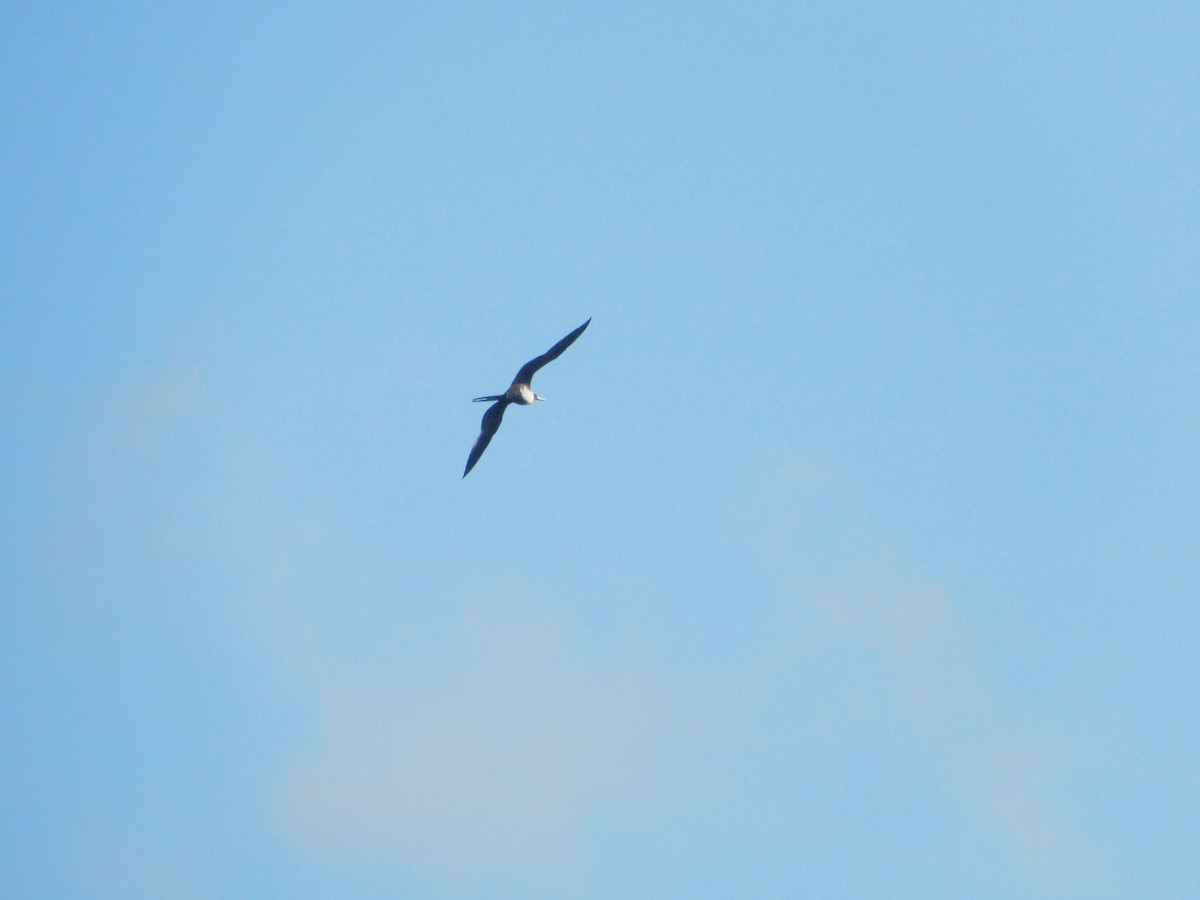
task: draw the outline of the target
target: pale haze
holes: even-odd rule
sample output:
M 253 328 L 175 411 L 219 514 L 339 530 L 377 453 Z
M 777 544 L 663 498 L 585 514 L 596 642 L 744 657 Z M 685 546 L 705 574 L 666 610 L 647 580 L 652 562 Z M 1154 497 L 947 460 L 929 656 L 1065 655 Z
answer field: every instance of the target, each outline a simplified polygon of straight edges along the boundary
M 8 4 L 0 21 L 0 895 L 15 898 L 1104 898 L 1194 896 L 1200 873 L 1200 9 L 1195 3 L 134 4 Z M 477 467 L 460 477 L 486 406 L 470 399 L 503 391 L 519 367 L 590 317 L 590 328 L 534 381 L 547 403 L 512 407 Z

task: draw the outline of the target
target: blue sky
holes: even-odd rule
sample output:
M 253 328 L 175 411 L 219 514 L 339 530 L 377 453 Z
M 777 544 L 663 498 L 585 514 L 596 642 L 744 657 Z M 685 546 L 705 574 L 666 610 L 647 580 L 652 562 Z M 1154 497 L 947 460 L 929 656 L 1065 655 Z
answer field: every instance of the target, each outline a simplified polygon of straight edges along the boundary
M 0 15 L 0 429 L 0 702 L 0 889 L 12 897 L 1183 897 L 1197 886 L 1200 580 L 1200 204 L 1200 14 L 1194 4 L 529 4 L 380 4 L 10 5 Z M 483 410 L 469 399 L 504 389 L 517 367 L 591 315 L 592 327 L 536 380 L 550 402 L 513 410 L 475 471 L 459 478 Z

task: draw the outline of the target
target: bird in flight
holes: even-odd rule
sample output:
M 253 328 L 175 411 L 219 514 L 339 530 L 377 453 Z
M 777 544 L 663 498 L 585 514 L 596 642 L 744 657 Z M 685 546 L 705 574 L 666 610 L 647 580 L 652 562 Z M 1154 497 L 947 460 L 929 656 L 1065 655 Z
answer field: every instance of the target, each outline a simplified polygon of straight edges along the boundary
M 548 399 L 534 393 L 531 387 L 532 378 L 539 369 L 556 358 L 580 336 L 590 323 L 590 318 L 561 339 L 542 355 L 536 357 L 523 365 L 504 394 L 473 398 L 473 402 L 495 401 L 483 415 L 480 434 L 470 452 L 463 475 L 464 479 L 480 458 L 500 426 L 505 409 L 510 404 L 530 405 L 537 401 L 544 401 Z

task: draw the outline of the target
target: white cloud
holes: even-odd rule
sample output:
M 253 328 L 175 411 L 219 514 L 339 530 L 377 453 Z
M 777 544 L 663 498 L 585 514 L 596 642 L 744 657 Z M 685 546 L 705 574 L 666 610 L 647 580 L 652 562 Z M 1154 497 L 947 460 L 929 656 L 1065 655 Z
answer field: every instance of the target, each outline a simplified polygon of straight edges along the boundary
M 168 897 L 183 900 L 207 896 L 180 858 L 179 852 L 165 850 L 162 846 L 147 846 L 147 836 L 134 834 L 122 823 L 109 821 L 102 827 L 92 827 L 83 838 L 74 859 L 74 875 L 78 883 L 92 897 Z
M 867 513 L 832 467 L 787 458 L 773 461 L 772 472 L 792 475 L 774 484 L 757 540 L 794 608 L 770 653 L 781 667 L 788 660 L 826 658 L 857 674 L 851 679 L 832 681 L 840 716 L 862 728 L 861 710 L 876 718 L 874 729 L 897 753 L 916 759 L 999 846 L 1029 890 L 1092 889 L 1101 882 L 1102 863 L 1077 825 L 1055 806 L 1055 787 L 1070 774 L 1071 745 L 1067 737 L 1045 723 L 1030 722 L 1017 696 L 1006 695 L 988 672 L 979 649 L 980 638 L 949 592 L 905 562 L 900 551 L 870 525 Z
M 133 427 L 124 446 L 157 454 L 202 414 L 211 463 L 197 482 L 178 482 L 170 465 L 159 476 L 141 476 L 140 492 L 154 496 L 167 474 L 176 494 L 160 505 L 139 508 L 136 534 L 153 536 L 166 522 L 176 539 L 145 539 L 162 561 L 202 573 L 221 589 L 210 594 L 212 619 L 222 622 L 230 645 L 262 660 L 275 681 L 255 689 L 312 712 L 311 742 L 291 737 L 290 764 L 275 787 L 274 825 L 300 855 L 423 872 L 435 884 L 486 884 L 494 876 L 556 896 L 571 893 L 597 864 L 588 847 L 599 820 L 649 840 L 667 855 L 690 842 L 729 854 L 730 833 L 855 831 L 821 796 L 821 784 L 854 790 L 839 758 L 876 744 L 919 772 L 957 811 L 942 815 L 973 822 L 1031 892 L 1069 892 L 1093 885 L 1098 864 L 1079 830 L 1055 804 L 1055 785 L 1070 774 L 1071 742 L 1023 713 L 1019 696 L 1004 693 L 982 661 L 980 638 L 952 593 L 909 563 L 870 523 L 869 505 L 840 479 L 836 467 L 789 455 L 773 461 L 768 482 L 750 489 L 726 514 L 720 539 L 743 535 L 730 583 L 766 585 L 766 596 L 727 598 L 763 621 L 762 631 L 737 653 L 683 654 L 666 612 L 629 640 L 602 648 L 572 617 L 573 602 L 519 581 L 471 583 L 471 572 L 422 583 L 432 594 L 413 602 L 405 593 L 403 566 L 363 539 L 326 495 L 291 494 L 262 476 L 287 470 L 295 451 L 269 432 L 247 435 L 213 415 L 219 409 L 186 367 L 169 367 L 136 389 L 120 407 Z M 621 582 L 636 594 L 639 585 L 668 583 L 670 573 L 629 574 Z M 419 537 L 396 526 L 409 555 L 423 552 Z M 401 611 L 379 615 L 380 596 Z M 780 783 L 809 779 L 785 796 Z M 914 781 L 899 765 L 888 777 Z
M 286 784 L 281 812 L 288 829 L 303 845 L 342 857 L 366 856 L 433 868 L 452 879 L 487 872 L 520 872 L 561 881 L 587 834 L 590 814 L 603 804 L 606 792 L 625 786 L 653 730 L 646 687 L 627 678 L 619 665 L 597 665 L 575 655 L 581 641 L 568 628 L 552 625 L 516 601 L 471 610 L 461 622 L 451 651 L 461 665 L 457 673 L 416 683 L 389 683 L 383 670 L 341 678 L 325 688 L 318 703 L 319 735 L 312 752 L 300 761 Z

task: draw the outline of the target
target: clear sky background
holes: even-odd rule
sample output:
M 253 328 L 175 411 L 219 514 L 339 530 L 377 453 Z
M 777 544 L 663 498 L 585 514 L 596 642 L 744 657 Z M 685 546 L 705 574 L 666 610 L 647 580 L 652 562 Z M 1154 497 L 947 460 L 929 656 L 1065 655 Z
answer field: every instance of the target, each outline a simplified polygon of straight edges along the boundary
M 0 15 L 0 552 L 0 893 L 7 897 L 1184 897 L 1200 885 L 1200 5 L 1039 3 L 6 4 Z M 470 398 L 504 389 L 517 368 L 591 315 L 592 327 L 535 381 L 549 403 L 514 410 L 470 477 L 459 478 L 484 408 Z

